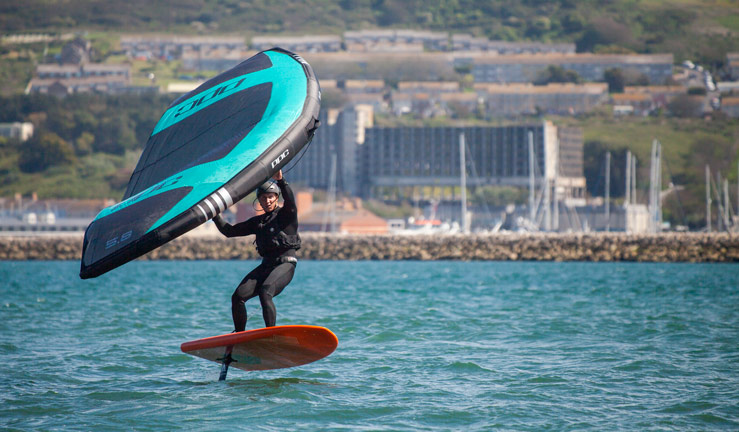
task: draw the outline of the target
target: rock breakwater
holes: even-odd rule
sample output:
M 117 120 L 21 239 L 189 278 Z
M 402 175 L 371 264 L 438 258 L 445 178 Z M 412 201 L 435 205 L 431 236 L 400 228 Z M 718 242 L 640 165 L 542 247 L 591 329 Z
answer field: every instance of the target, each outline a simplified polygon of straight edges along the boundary
M 610 233 L 578 234 L 519 234 L 411 236 L 357 236 L 303 233 L 303 246 L 299 253 L 300 259 L 317 260 L 517 260 L 540 261 L 625 261 L 648 262 L 739 262 L 739 236 L 725 233 L 702 234 L 682 233 L 635 235 Z M 258 259 L 251 237 L 232 239 L 209 237 L 183 236 L 147 254 L 140 259 L 187 260 L 213 259 L 217 260 Z M 0 236 L 0 260 L 77 260 L 81 257 L 82 236 L 57 236 Z

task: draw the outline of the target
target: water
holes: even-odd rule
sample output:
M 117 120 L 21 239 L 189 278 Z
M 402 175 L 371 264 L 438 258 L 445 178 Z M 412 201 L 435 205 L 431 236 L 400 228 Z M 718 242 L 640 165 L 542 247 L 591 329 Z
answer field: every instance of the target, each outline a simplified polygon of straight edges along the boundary
M 696 264 L 433 262 L 300 262 L 294 282 L 276 299 L 279 324 L 325 325 L 337 334 L 340 346 L 329 358 L 298 368 L 259 372 L 230 371 L 227 382 L 218 382 L 219 365 L 181 353 L 178 346 L 184 341 L 231 331 L 230 294 L 242 276 L 256 264 L 252 261 L 134 262 L 94 280 L 78 280 L 76 262 L 0 262 L 0 430 L 199 430 L 571 430 L 738 430 L 739 422 L 739 265 Z M 263 326 L 258 300 L 248 302 L 249 329 Z

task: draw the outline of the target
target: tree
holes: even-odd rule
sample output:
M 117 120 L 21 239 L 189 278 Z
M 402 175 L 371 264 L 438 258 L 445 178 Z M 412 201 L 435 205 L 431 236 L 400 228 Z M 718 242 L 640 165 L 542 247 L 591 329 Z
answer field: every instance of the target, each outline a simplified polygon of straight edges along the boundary
M 625 78 L 623 72 L 620 68 L 608 68 L 604 73 L 604 79 L 608 84 L 610 93 L 623 93 L 625 85 Z
M 703 102 L 703 97 L 699 96 L 694 96 L 683 94 L 676 97 L 668 103 L 667 107 L 670 112 L 673 115 L 677 117 L 698 117 L 702 114 Z
M 29 173 L 39 172 L 43 171 L 52 166 L 57 165 L 69 164 L 75 161 L 74 150 L 73 146 L 53 132 L 44 132 L 36 138 L 35 137 L 26 142 L 21 150 L 18 164 L 22 171 Z
M 545 70 L 538 74 L 534 81 L 534 85 L 545 85 L 551 83 L 578 83 L 582 81 L 581 77 L 574 71 L 565 69 L 560 66 L 555 65 L 551 65 Z
M 88 132 L 83 132 L 80 136 L 76 138 L 75 143 L 76 155 L 84 155 L 92 153 L 93 149 L 93 144 L 95 140 L 95 136 Z

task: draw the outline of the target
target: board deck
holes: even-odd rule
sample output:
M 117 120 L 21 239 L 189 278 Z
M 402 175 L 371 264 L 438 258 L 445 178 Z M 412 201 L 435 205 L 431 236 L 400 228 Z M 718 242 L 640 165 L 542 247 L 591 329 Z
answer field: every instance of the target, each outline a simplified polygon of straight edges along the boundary
M 248 371 L 287 368 L 310 363 L 330 355 L 338 345 L 338 339 L 335 334 L 328 329 L 320 326 L 298 325 L 289 325 L 256 329 L 205 338 L 183 343 L 180 349 L 186 353 L 220 363 L 226 361 L 233 367 Z

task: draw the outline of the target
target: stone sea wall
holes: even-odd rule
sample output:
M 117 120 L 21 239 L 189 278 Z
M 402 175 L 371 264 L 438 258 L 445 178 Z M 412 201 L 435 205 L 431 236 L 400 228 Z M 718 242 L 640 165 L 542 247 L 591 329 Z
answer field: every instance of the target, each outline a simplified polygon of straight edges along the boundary
M 298 253 L 300 259 L 317 260 L 519 260 L 542 261 L 628 261 L 651 262 L 739 262 L 739 235 L 723 233 L 709 234 L 664 234 L 652 235 L 604 234 L 521 234 L 409 236 L 356 236 L 303 233 L 303 248 Z M 205 236 L 183 236 L 145 255 L 142 259 L 187 260 L 214 259 L 256 259 L 257 255 L 250 237 L 233 239 Z M 46 236 L 20 237 L 0 236 L 0 260 L 80 260 L 82 237 L 77 235 Z

